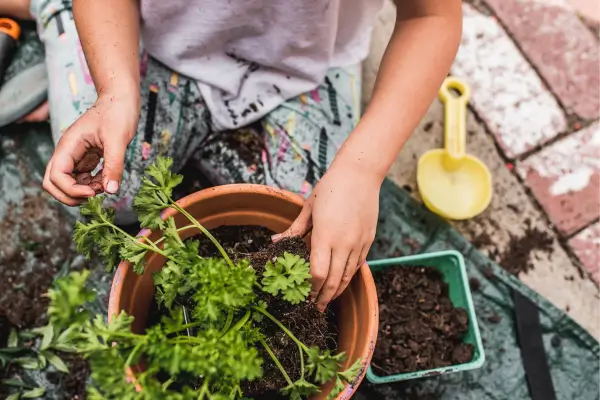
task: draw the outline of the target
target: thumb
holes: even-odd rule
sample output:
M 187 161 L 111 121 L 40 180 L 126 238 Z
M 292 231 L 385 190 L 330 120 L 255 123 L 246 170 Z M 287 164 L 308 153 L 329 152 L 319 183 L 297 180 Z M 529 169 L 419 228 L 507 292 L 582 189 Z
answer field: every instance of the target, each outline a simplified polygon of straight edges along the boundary
M 103 173 L 103 183 L 105 192 L 112 194 L 115 194 L 119 189 L 119 188 L 123 173 L 125 152 L 126 150 L 126 145 L 118 141 L 109 141 L 104 144 L 103 154 L 104 158 Z
M 283 239 L 295 237 L 301 237 L 305 236 L 312 227 L 312 208 L 310 203 L 307 203 L 303 208 L 300 214 L 292 224 L 284 233 L 278 234 L 272 236 L 272 241 L 275 243 Z

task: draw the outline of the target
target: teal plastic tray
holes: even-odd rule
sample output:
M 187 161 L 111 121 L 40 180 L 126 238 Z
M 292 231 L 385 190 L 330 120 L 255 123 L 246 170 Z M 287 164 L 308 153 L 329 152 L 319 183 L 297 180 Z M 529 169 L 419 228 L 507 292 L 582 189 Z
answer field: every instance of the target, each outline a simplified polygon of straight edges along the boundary
M 444 280 L 449 285 L 449 296 L 454 306 L 463 308 L 467 311 L 469 318 L 469 329 L 462 339 L 466 343 L 472 344 L 475 348 L 473 359 L 467 363 L 439 368 L 408 373 L 404 373 L 386 376 L 377 376 L 370 366 L 367 372 L 367 379 L 374 384 L 382 384 L 420 378 L 425 377 L 480 368 L 485 361 L 485 357 L 476 316 L 474 309 L 463 257 L 458 251 L 443 251 L 424 254 L 367 262 L 374 273 L 393 267 L 401 267 L 405 265 L 420 266 L 434 268 L 441 272 Z

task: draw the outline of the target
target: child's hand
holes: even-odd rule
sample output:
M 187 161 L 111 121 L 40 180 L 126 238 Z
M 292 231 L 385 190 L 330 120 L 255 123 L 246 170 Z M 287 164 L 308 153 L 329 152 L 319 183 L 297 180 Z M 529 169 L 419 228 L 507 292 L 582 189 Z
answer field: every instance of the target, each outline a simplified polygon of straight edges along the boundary
M 62 136 L 46 169 L 43 184 L 44 189 L 61 202 L 70 206 L 81 204 L 86 198 L 93 197 L 97 192 L 88 185 L 77 183 L 73 174 L 77 165 L 89 151 L 95 148 L 102 151 L 104 159 L 101 184 L 104 191 L 112 194 L 117 193 L 122 176 L 125 151 L 136 131 L 139 113 L 139 106 L 136 100 L 121 100 L 109 95 L 99 96 L 94 106 L 79 118 Z
M 311 253 L 311 269 L 313 290 L 310 295 L 316 301 L 320 310 L 324 310 L 328 303 L 343 292 L 358 269 L 365 263 L 368 252 L 375 236 L 378 215 L 379 193 L 382 179 L 357 165 L 334 163 L 317 185 L 306 202 L 300 215 L 287 231 L 272 238 L 276 241 L 286 237 L 303 236 L 312 226 Z

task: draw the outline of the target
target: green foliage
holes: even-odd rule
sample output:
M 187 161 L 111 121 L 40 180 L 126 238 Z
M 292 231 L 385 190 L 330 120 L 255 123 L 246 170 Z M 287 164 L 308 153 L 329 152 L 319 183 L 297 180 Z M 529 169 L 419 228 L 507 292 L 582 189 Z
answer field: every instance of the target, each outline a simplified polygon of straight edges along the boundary
M 53 288 L 50 289 L 47 295 L 50 300 L 50 304 L 48 308 L 48 316 L 51 327 L 47 330 L 58 329 L 65 329 L 72 325 L 78 325 L 88 320 L 90 316 L 88 312 L 83 308 L 85 304 L 94 299 L 94 293 L 85 287 L 85 283 L 89 276 L 89 271 L 85 270 L 81 272 L 73 272 L 63 278 L 58 279 Z M 44 338 L 49 335 L 45 333 Z
M 303 377 L 298 380 L 290 385 L 287 386 L 281 390 L 281 393 L 287 397 L 292 400 L 301 400 L 303 397 L 312 395 L 319 392 L 319 388 L 315 385 L 307 381 Z
M 183 176 L 171 172 L 170 169 L 174 160 L 167 158 L 159 157 L 156 162 L 149 166 L 146 170 L 147 177 L 143 178 L 141 187 L 134 199 L 133 204 L 134 209 L 137 214 L 142 227 L 154 229 L 159 228 L 164 228 L 165 224 L 161 217 L 162 211 L 171 205 L 171 198 L 173 189 L 182 182 Z
M 124 259 L 132 262 L 137 270 L 144 268 L 140 266 L 147 249 L 140 245 L 139 240 L 128 235 L 114 225 L 114 210 L 102 207 L 103 196 L 97 196 L 89 199 L 80 209 L 82 215 L 88 222 L 77 221 L 74 228 L 74 235 L 73 239 L 76 245 L 77 250 L 89 259 L 92 254 L 94 249 L 98 249 L 99 254 L 105 260 L 107 272 L 115 269 L 121 259 Z
M 307 350 L 308 360 L 307 368 L 310 374 L 314 374 L 315 381 L 319 383 L 326 383 L 335 377 L 339 368 L 339 364 L 345 360 L 345 353 L 340 353 L 333 356 L 329 350 L 322 351 L 317 347 L 312 347 Z
M 29 368 L 43 368 L 48 365 L 66 373 L 67 367 L 56 352 L 74 352 L 86 358 L 90 364 L 92 383 L 86 392 L 90 400 L 108 399 L 141 400 L 167 399 L 178 400 L 197 399 L 223 400 L 242 399 L 241 383 L 261 378 L 263 362 L 257 344 L 263 344 L 289 384 L 280 391 L 291 399 L 298 400 L 319 392 L 318 384 L 336 380 L 336 390 L 341 390 L 359 371 L 354 367 L 339 373 L 344 354 L 332 355 L 330 351 L 307 347 L 267 311 L 267 303 L 258 296 L 263 291 L 295 304 L 305 301 L 310 291 L 310 264 L 297 255 L 286 253 L 272 262 L 267 262 L 260 284 L 254 269 L 247 260 L 232 261 L 214 237 L 172 200 L 172 191 L 182 180 L 182 176 L 171 173 L 172 159 L 159 157 L 147 170 L 133 204 L 142 227 L 161 230 L 162 237 L 156 241 L 131 236 L 114 224 L 114 211 L 102 208 L 102 196 L 90 199 L 80 210 L 86 221 L 76 223 L 74 239 L 78 250 L 89 258 L 95 250 L 103 257 L 109 269 L 114 269 L 121 259 L 131 262 L 135 273 L 143 274 L 147 252 L 152 251 L 165 257 L 164 267 L 153 275 L 156 300 L 163 314 L 159 322 L 138 334 L 131 332 L 133 318 L 124 312 L 113 316 L 108 324 L 102 315 L 91 316 L 85 305 L 94 299 L 94 294 L 84 286 L 90 272 L 73 272 L 57 281 L 56 286 L 49 291 L 49 325 L 35 331 L 41 338 L 39 351 L 9 359 Z M 272 321 L 298 346 L 302 376 L 293 383 L 265 341 L 264 326 Z M 223 258 L 203 258 L 198 255 L 199 241 L 181 239 L 174 218 L 162 220 L 161 213 L 168 207 L 174 207 L 214 243 Z M 130 366 L 137 364 L 143 357 L 145 370 L 135 375 L 135 385 L 128 381 L 125 371 Z M 10 344 L 18 347 L 18 341 L 11 335 Z M 0 349 L 0 362 L 8 354 Z M 158 379 L 168 373 L 168 381 Z
M 283 257 L 279 257 L 273 264 L 270 260 L 266 265 L 262 280 L 263 290 L 275 296 L 282 293 L 285 300 L 293 304 L 298 304 L 306 299 L 310 292 L 311 287 L 309 281 L 310 277 L 310 264 L 299 256 L 285 252 Z

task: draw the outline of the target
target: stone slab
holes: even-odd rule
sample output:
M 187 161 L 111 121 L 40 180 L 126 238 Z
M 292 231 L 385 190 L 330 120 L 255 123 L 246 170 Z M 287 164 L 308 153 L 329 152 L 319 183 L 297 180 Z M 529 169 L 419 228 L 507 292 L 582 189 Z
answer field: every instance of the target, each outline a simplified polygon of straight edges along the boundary
M 600 123 L 595 123 L 588 127 L 566 137 L 526 159 L 518 165 L 517 170 L 546 212 L 562 234 L 568 236 L 588 225 L 600 216 Z
M 453 75 L 464 78 L 472 87 L 471 103 L 479 116 L 486 124 L 507 157 L 512 159 L 554 137 L 567 129 L 567 124 L 561 108 L 553 96 L 544 86 L 540 78 L 524 57 L 508 35 L 493 17 L 483 15 L 468 4 L 463 3 L 463 38 L 452 69 Z
M 582 231 L 569 240 L 568 244 L 571 248 L 591 277 L 597 284 L 600 284 L 600 222 L 597 222 Z
M 599 117 L 600 99 L 599 93 L 600 81 L 600 61 L 598 40 L 582 21 L 568 0 L 485 0 L 519 45 L 527 57 L 534 65 L 551 89 L 568 111 L 584 119 L 595 119 Z

